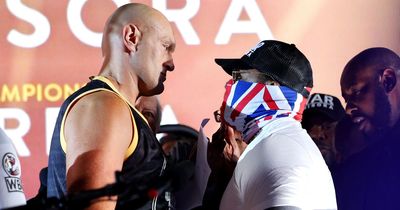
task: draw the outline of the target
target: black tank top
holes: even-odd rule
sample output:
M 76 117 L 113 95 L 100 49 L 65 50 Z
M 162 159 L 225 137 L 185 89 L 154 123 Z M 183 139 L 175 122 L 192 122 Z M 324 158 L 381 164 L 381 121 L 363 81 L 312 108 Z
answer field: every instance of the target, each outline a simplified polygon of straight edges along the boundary
M 136 209 L 143 205 L 145 201 L 143 193 L 147 193 L 146 188 L 156 181 L 163 173 L 166 167 L 166 160 L 161 147 L 158 141 L 142 115 L 123 97 L 107 78 L 99 76 L 92 80 L 65 100 L 60 109 L 53 134 L 50 150 L 48 166 L 47 193 L 48 198 L 55 197 L 59 199 L 63 198 L 66 194 L 66 155 L 65 157 L 66 146 L 63 128 L 66 115 L 69 111 L 71 104 L 88 94 L 98 91 L 110 91 L 114 93 L 127 103 L 130 108 L 133 125 L 133 135 L 132 140 L 128 148 L 125 156 L 125 160 L 122 167 L 121 176 L 125 183 L 130 183 L 127 187 L 126 191 L 118 197 L 117 205 L 116 209 L 125 209 L 129 203 L 129 208 Z M 143 209 L 151 209 L 146 207 Z

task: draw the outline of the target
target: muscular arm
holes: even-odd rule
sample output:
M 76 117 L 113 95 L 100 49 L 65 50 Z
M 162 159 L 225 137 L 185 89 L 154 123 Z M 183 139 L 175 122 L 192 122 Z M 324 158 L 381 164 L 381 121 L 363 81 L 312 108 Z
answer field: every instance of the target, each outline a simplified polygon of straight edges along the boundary
M 84 190 L 101 188 L 107 184 L 115 182 L 115 171 L 121 170 L 124 159 L 125 153 L 132 139 L 132 120 L 130 116 L 129 107 L 122 100 L 112 93 L 101 91 L 84 97 L 73 106 L 66 119 L 65 126 L 65 137 L 67 144 L 67 152 L 66 156 L 67 168 L 67 189 L 68 193 L 78 192 Z M 89 207 L 90 210 L 99 209 L 114 209 L 116 201 L 106 201 L 104 202 L 96 202 Z M 115 196 L 112 200 L 116 200 Z

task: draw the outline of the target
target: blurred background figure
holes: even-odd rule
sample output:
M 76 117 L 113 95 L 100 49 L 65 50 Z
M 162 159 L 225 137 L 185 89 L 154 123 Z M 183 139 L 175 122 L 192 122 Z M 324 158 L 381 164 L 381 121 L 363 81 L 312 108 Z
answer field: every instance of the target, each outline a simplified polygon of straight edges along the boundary
M 197 153 L 197 141 L 199 134 L 199 132 L 188 126 L 180 124 L 171 124 L 169 125 L 161 125 L 157 133 L 162 134 L 160 139 L 159 139 L 170 165 L 181 170 L 176 172 L 183 179 L 174 184 L 176 188 L 174 192 L 175 200 L 175 206 L 177 210 L 185 210 L 197 207 L 197 199 L 195 177 L 196 151 Z
M 178 210 L 184 210 L 192 207 L 192 203 L 191 189 L 187 189 L 187 187 L 189 182 L 194 182 L 194 178 L 196 159 L 197 137 L 198 139 L 199 132 L 188 126 L 180 124 L 176 124 L 160 125 L 162 117 L 162 110 L 158 95 L 152 96 L 142 96 L 137 99 L 135 107 L 146 119 L 150 127 L 158 139 L 165 154 L 173 175 L 172 180 L 173 189 L 172 190 L 172 195 L 168 193 L 164 195 L 166 200 L 173 202 L 173 206 Z
M 368 146 L 356 155 L 354 155 L 342 166 L 336 175 L 335 181 L 338 206 L 339 209 L 369 209 L 373 210 L 378 209 L 399 209 L 398 198 L 400 194 L 400 143 L 399 139 L 400 133 L 400 82 L 400 56 L 390 49 L 382 47 L 375 47 L 366 49 L 354 56 L 345 66 L 341 76 L 340 83 L 342 95 L 346 102 L 346 112 L 349 116 L 360 132 L 367 136 L 367 140 Z
M 160 142 L 162 146 L 163 150 L 169 159 L 174 163 L 178 163 L 184 160 L 189 160 L 194 163 L 196 159 L 196 148 L 198 135 L 198 131 L 188 126 L 180 124 L 173 124 L 169 125 L 164 125 L 160 126 L 160 128 L 157 133 L 164 135 L 160 138 Z
M 361 152 L 365 148 L 367 147 L 368 143 L 367 138 L 358 128 L 356 124 L 352 122 L 351 118 L 346 114 L 345 117 L 337 123 L 335 131 L 335 146 L 338 156 L 340 166 L 346 162 L 355 155 Z
M 26 203 L 26 199 L 24 194 L 23 189 L 22 183 L 20 178 L 21 176 L 21 168 L 18 156 L 16 151 L 10 138 L 6 135 L 4 131 L 0 128 L 0 156 L 1 160 L 0 179 L 0 209 L 7 208 L 24 205 Z
M 157 136 L 160 143 L 164 152 L 172 163 L 178 163 L 184 160 L 190 160 L 195 162 L 197 140 L 199 132 L 194 129 L 186 125 L 180 124 L 176 124 L 160 125 L 162 117 L 162 110 L 158 95 L 152 96 L 143 96 L 139 97 L 136 103 L 135 107 L 147 120 L 150 127 Z
M 321 152 L 326 163 L 331 171 L 335 168 L 339 158 L 335 146 L 335 129 L 337 122 L 343 118 L 345 114 L 345 110 L 340 101 L 337 97 L 331 95 L 319 93 L 313 93 L 308 101 L 303 114 L 302 124 L 303 128 L 307 130 L 308 133 L 316 144 Z
M 135 107 L 146 119 L 148 121 L 150 128 L 154 131 L 152 132 L 156 133 L 160 126 L 160 125 L 162 114 L 161 106 L 160 103 L 158 94 L 153 96 L 142 96 L 138 98 L 136 102 Z
M 335 133 L 335 145 L 340 158 L 339 163 L 333 175 L 339 209 L 364 209 L 363 204 L 359 201 L 363 200 L 363 192 L 368 184 L 364 182 L 364 179 L 370 180 L 367 178 L 370 172 L 366 171 L 367 165 L 373 163 L 368 161 L 369 157 L 368 145 L 372 143 L 367 140 L 367 136 L 359 130 L 357 124 L 352 121 L 348 114 L 344 118 L 337 123 Z

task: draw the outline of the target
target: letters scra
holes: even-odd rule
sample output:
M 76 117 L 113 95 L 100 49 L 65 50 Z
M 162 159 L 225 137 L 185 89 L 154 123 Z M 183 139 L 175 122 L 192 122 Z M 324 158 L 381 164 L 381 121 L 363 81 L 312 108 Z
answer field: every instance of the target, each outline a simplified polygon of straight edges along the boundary
M 256 0 L 232 0 L 225 13 L 224 18 L 213 41 L 217 45 L 225 45 L 229 43 L 230 39 L 233 34 L 256 34 L 260 40 L 273 38 L 272 34 L 268 25 Z M 30 34 L 26 34 L 15 29 L 11 29 L 7 35 L 7 40 L 13 45 L 24 48 L 33 48 L 38 47 L 47 41 L 51 33 L 51 25 L 49 19 L 40 11 L 33 9 L 20 0 L 6 0 L 6 5 L 11 14 L 23 21 L 27 22 L 33 26 L 34 32 Z M 167 0 L 152 0 L 152 6 L 162 12 L 171 22 L 175 24 L 186 45 L 199 45 L 201 42 L 200 38 L 190 21 L 194 16 L 196 16 L 201 8 L 201 0 L 186 0 L 185 6 L 180 9 L 167 9 Z M 69 0 L 67 7 L 67 21 L 69 28 L 75 37 L 83 43 L 93 47 L 100 47 L 101 43 L 102 31 L 93 31 L 86 26 L 81 14 L 83 7 L 88 0 Z M 127 0 L 111 0 L 118 7 L 132 1 Z M 240 14 L 245 11 L 248 16 L 248 20 L 240 20 Z

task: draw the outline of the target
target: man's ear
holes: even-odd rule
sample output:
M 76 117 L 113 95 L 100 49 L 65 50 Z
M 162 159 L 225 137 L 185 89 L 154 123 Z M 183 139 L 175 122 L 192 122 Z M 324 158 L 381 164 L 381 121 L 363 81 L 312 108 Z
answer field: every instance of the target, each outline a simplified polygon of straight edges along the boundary
M 130 52 L 135 52 L 137 49 L 137 45 L 139 41 L 141 34 L 141 33 L 137 27 L 133 24 L 128 24 L 123 27 L 123 40 L 125 48 L 125 51 L 129 53 Z
M 383 71 L 382 76 L 382 82 L 384 89 L 387 93 L 393 90 L 396 85 L 397 81 L 396 73 L 393 69 L 387 68 Z

